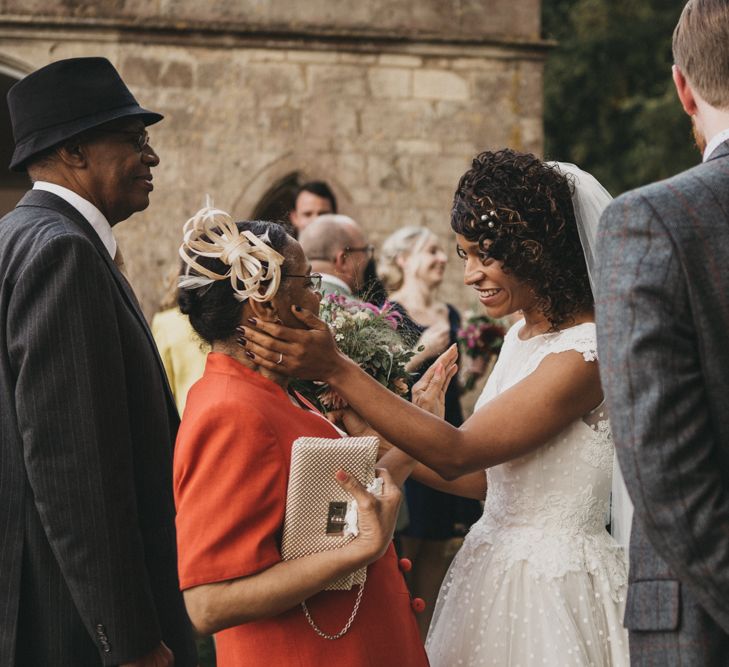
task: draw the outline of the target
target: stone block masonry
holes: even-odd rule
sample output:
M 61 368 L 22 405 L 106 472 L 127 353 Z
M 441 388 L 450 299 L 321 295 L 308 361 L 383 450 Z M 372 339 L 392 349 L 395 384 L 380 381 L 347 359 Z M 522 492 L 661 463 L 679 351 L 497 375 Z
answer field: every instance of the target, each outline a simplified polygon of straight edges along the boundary
M 130 276 L 147 316 L 153 315 L 164 291 L 164 277 L 176 263 L 182 223 L 203 204 L 206 193 L 240 220 L 249 216 L 270 187 L 292 173 L 329 181 L 338 195 L 341 210 L 361 222 L 376 245 L 399 226 L 420 223 L 433 229 L 447 246 L 450 262 L 442 293 L 460 309 L 474 305 L 468 290 L 462 287 L 462 268 L 456 257 L 449 222 L 451 199 L 457 180 L 477 151 L 508 146 L 540 153 L 542 146 L 542 63 L 546 47 L 538 40 L 539 0 L 517 3 L 496 0 L 490 3 L 376 0 L 371 7 L 362 2 L 311 0 L 306 14 L 291 16 L 292 2 L 274 1 L 146 3 L 120 0 L 106 14 L 97 3 L 71 1 L 34 3 L 6 1 L 0 17 L 0 62 L 21 63 L 27 72 L 64 56 L 105 55 L 115 64 L 141 103 L 166 115 L 164 121 L 150 128 L 151 142 L 161 157 L 149 208 L 116 228 Z

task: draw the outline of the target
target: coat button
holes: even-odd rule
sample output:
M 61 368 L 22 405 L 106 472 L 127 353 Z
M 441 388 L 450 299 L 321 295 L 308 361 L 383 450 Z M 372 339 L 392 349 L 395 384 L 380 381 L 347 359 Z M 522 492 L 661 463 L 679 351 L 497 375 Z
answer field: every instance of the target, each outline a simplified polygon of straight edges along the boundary
M 411 606 L 414 612 L 419 613 L 423 612 L 426 607 L 426 602 L 421 598 L 417 597 L 412 599 Z
M 412 563 L 410 559 L 406 558 L 400 558 L 398 562 L 399 568 L 402 572 L 410 572 L 412 569 Z

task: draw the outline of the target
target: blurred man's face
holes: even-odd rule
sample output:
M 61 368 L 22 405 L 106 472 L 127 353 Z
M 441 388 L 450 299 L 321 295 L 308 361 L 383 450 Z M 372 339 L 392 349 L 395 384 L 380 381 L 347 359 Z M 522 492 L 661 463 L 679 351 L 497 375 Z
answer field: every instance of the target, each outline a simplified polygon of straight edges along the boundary
M 364 286 L 364 278 L 367 265 L 371 256 L 371 249 L 364 234 L 359 226 L 351 228 L 349 245 L 345 248 L 346 252 L 345 259 L 345 267 L 346 275 L 344 279 L 355 293 Z
M 300 232 L 318 216 L 323 214 L 334 213 L 330 201 L 326 198 L 320 197 L 308 191 L 302 191 L 297 197 L 294 210 L 290 214 L 290 219 L 295 228 Z

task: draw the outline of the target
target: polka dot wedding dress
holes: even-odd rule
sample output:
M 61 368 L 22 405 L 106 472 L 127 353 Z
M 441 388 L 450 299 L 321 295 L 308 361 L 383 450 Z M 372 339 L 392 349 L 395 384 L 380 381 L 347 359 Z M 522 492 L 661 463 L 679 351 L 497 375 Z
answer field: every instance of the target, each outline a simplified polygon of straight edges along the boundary
M 607 415 L 599 408 L 585 418 L 577 420 L 535 452 L 487 470 L 488 488 L 483 517 L 472 527 L 450 569 L 440 592 L 426 646 L 433 667 L 481 666 L 516 667 L 628 667 L 628 633 L 621 627 L 628 576 L 623 550 L 606 531 L 613 460 L 613 446 Z M 588 364 L 597 360 L 595 325 L 588 323 L 523 341 L 517 336 L 524 323 L 518 323 L 508 332 L 502 352 L 475 409 L 529 375 L 548 354 L 574 350 L 580 352 Z

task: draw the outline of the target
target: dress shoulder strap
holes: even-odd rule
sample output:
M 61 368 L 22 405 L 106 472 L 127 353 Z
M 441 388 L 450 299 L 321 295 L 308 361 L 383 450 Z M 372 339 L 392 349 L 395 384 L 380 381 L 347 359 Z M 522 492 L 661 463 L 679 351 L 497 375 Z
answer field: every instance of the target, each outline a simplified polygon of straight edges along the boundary
M 595 324 L 590 322 L 581 324 L 553 333 L 544 335 L 544 355 L 574 350 L 580 352 L 587 362 L 598 360 L 596 330 Z

